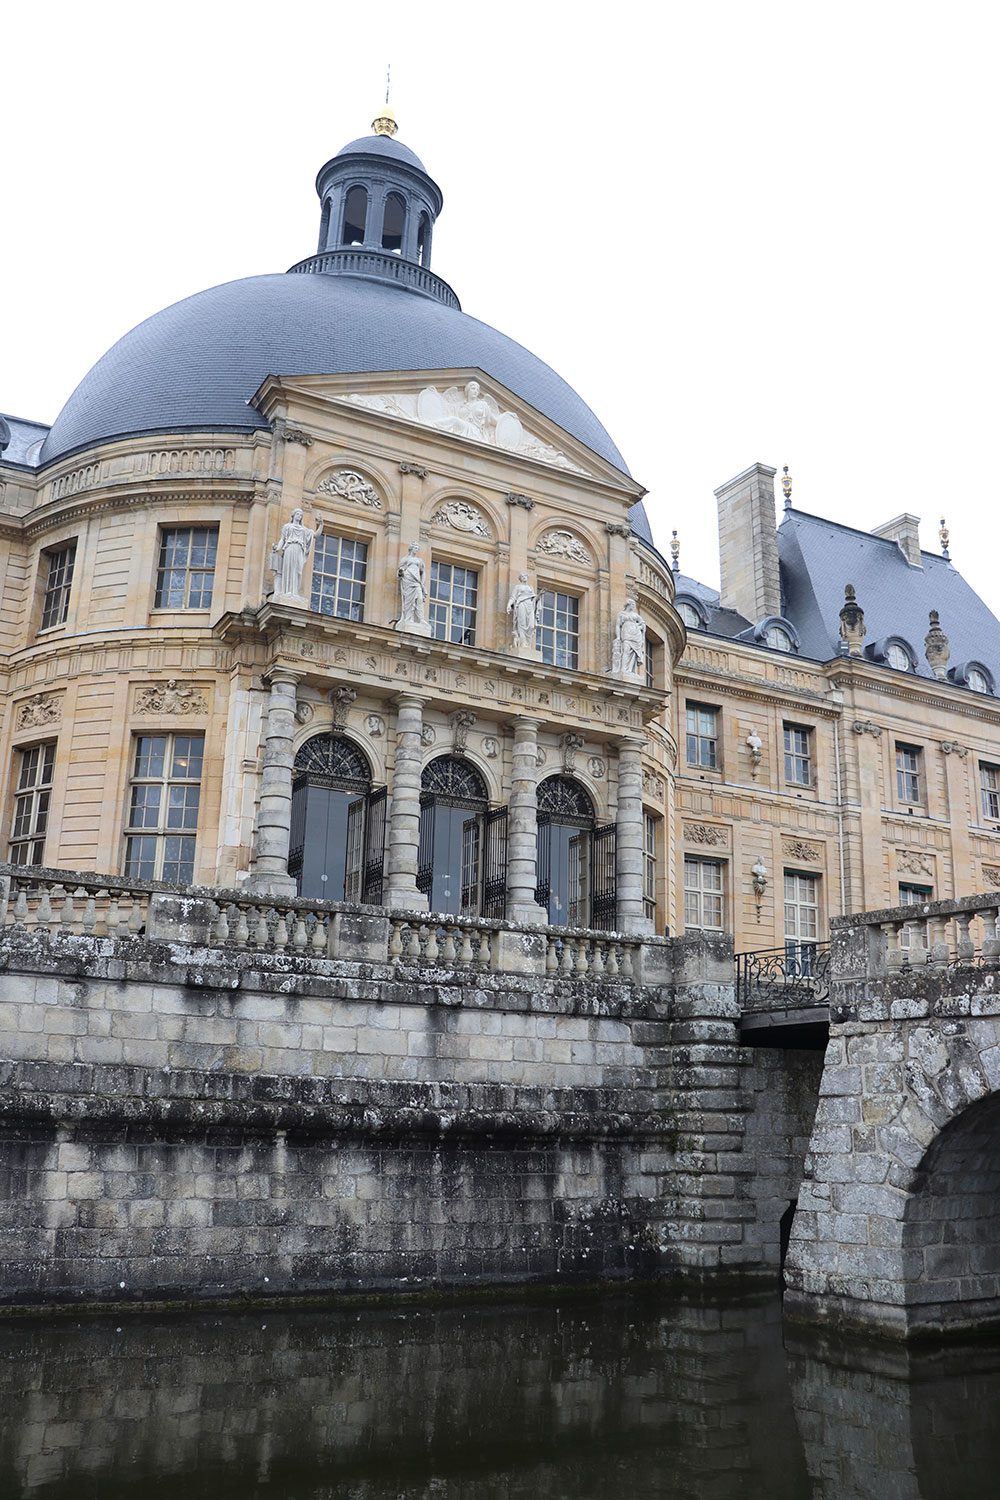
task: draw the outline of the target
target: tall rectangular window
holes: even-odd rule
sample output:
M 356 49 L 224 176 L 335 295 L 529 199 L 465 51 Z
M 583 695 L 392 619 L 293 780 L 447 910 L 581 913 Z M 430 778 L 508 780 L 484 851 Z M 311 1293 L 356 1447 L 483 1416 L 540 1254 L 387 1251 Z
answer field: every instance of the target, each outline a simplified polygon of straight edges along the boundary
M 689 703 L 686 708 L 686 758 L 689 765 L 715 770 L 718 766 L 718 713 L 716 709 Z
M 46 629 L 63 624 L 67 620 L 75 563 L 76 539 L 57 549 L 43 554 L 48 563 L 40 629 Z
M 124 873 L 141 879 L 158 879 L 187 885 L 193 881 L 196 831 L 198 821 L 204 742 L 203 735 L 136 735 L 126 826 Z
M 915 804 L 921 802 L 921 786 L 920 765 L 921 753 L 919 747 L 896 743 L 895 750 L 898 800 L 902 803 Z
M 724 891 L 722 862 L 686 856 L 684 860 L 684 912 L 685 928 L 715 931 L 722 931 L 724 924 Z
M 542 590 L 539 597 L 537 643 L 544 662 L 554 665 L 575 669 L 579 660 L 579 598 L 552 590 Z
M 980 762 L 980 780 L 982 807 L 982 814 L 985 819 L 992 821 L 1000 821 L 1000 767 Z
M 361 622 L 363 618 L 368 546 L 365 542 L 348 539 L 322 532 L 316 539 L 311 587 L 311 607 L 314 612 Z
M 173 609 L 209 609 L 212 598 L 218 539 L 218 527 L 194 527 L 162 528 L 160 538 L 160 550 L 156 584 L 155 607 Z
M 657 685 L 658 667 L 658 657 L 659 643 L 647 633 L 645 640 L 645 686 L 652 689 Z
M 933 899 L 933 887 L 901 882 L 899 886 L 899 906 L 920 906 Z M 914 946 L 911 942 L 913 931 L 911 924 L 905 924 L 899 934 L 900 948 L 907 952 L 913 946 L 920 947 L 926 945 L 921 941 L 922 933 Z
M 786 723 L 783 727 L 785 780 L 790 785 L 807 787 L 812 785 L 811 748 L 811 733 L 809 729 Z
M 655 923 L 657 907 L 657 863 L 660 819 L 653 814 L 643 811 L 643 900 L 644 916 Z
M 812 974 L 819 931 L 819 877 L 791 871 L 784 871 L 784 922 L 786 965 L 795 967 L 799 973 Z
M 477 602 L 478 598 L 478 572 L 443 562 L 432 561 L 430 582 L 429 615 L 432 635 L 436 639 L 464 645 L 473 645 L 475 641 Z
M 16 753 L 14 811 L 8 858 L 16 865 L 39 865 L 43 863 L 44 846 L 54 773 L 55 742 L 20 748 Z

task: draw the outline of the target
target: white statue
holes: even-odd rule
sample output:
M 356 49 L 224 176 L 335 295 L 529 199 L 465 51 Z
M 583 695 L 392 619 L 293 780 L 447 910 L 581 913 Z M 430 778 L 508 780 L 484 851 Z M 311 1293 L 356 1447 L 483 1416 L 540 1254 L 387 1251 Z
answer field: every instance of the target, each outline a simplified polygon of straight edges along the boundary
M 646 622 L 640 614 L 634 600 L 628 599 L 617 618 L 613 643 L 611 671 L 615 675 L 632 680 L 645 681 L 645 656 Z
M 412 543 L 397 571 L 400 587 L 400 612 L 396 628 L 426 635 L 429 631 L 426 613 L 425 566 L 417 543 Z
M 479 382 L 472 380 L 465 385 L 463 393 L 456 387 L 448 388 L 444 394 L 445 413 L 434 423 L 443 430 L 459 436 L 488 442 L 492 442 L 492 431 L 500 417 L 500 410 L 495 401 L 483 395 Z
M 302 580 L 305 564 L 314 539 L 322 533 L 323 523 L 319 521 L 314 532 L 303 524 L 303 511 L 296 507 L 290 519 L 283 527 L 278 542 L 273 546 L 271 567 L 275 577 L 275 597 L 303 600 Z
M 514 649 L 520 652 L 534 651 L 536 647 L 536 633 L 539 603 L 538 597 L 525 572 L 518 574 L 518 581 L 511 593 L 507 608 L 512 617 L 513 639 Z

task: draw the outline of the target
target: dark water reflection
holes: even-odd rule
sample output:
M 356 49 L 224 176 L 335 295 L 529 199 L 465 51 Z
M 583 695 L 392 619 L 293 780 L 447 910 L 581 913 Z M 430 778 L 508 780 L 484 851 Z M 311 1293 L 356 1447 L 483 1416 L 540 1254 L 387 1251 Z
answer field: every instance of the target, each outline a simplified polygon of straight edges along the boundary
M 380 1500 L 473 1500 L 676 1497 L 680 1500 L 917 1500 L 993 1500 L 1000 1491 L 1000 1346 L 945 1354 L 851 1350 L 851 1357 L 783 1336 L 778 1302 L 726 1305 L 611 1295 L 594 1300 L 328 1312 L 294 1312 L 0 1325 L 0 1496 L 54 1500 L 179 1497 Z

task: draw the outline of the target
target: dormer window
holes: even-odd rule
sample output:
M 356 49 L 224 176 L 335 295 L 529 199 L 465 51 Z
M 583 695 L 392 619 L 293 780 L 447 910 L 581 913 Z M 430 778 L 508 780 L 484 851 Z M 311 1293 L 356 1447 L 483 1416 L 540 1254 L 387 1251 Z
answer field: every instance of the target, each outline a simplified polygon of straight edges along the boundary
M 383 249 L 401 256 L 402 251 L 406 217 L 406 206 L 403 196 L 394 192 L 387 194 L 384 210 L 381 243 Z
M 791 636 L 782 626 L 772 625 L 765 630 L 764 638 L 767 645 L 773 649 L 784 651 L 791 651 L 793 647 Z
M 368 195 L 366 189 L 358 184 L 349 189 L 345 202 L 342 242 L 345 246 L 359 246 L 364 243 L 368 208 Z
M 863 655 L 868 659 L 898 671 L 913 673 L 917 668 L 917 659 L 908 642 L 901 637 L 886 637 L 872 643 L 865 647 Z
M 677 595 L 675 602 L 676 611 L 687 627 L 695 629 L 705 629 L 707 622 L 707 616 L 702 605 L 692 595 Z
M 737 639 L 752 640 L 773 650 L 790 653 L 798 652 L 799 648 L 798 636 L 790 621 L 782 617 L 775 616 L 763 619 L 750 630 L 741 634 Z
M 964 686 L 977 693 L 991 695 L 995 694 L 995 685 L 992 675 L 982 662 L 971 660 L 949 668 L 947 675 L 950 680 L 957 685 Z
M 886 649 L 886 664 L 898 671 L 911 671 L 911 663 L 907 651 L 898 643 L 892 641 Z
M 975 692 L 986 694 L 990 693 L 990 685 L 984 672 L 977 668 L 970 668 L 966 679 L 968 687 Z

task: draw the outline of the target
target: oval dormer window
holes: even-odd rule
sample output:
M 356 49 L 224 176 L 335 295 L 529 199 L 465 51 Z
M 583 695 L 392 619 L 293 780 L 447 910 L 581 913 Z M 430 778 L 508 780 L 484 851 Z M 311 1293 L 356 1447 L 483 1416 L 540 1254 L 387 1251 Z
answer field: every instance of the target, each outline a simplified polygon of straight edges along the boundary
M 701 621 L 698 613 L 695 607 L 688 602 L 683 600 L 676 603 L 677 612 L 687 627 L 697 629 L 701 627 Z
M 764 638 L 766 645 L 772 649 L 789 652 L 793 650 L 793 644 L 790 634 L 781 625 L 769 625 L 764 632 Z
M 911 662 L 908 654 L 904 647 L 896 643 L 890 643 L 886 651 L 886 661 L 889 666 L 900 671 L 911 671 Z
M 991 686 L 985 673 L 977 667 L 970 667 L 967 673 L 966 680 L 967 685 L 972 691 L 988 695 L 991 691 Z

